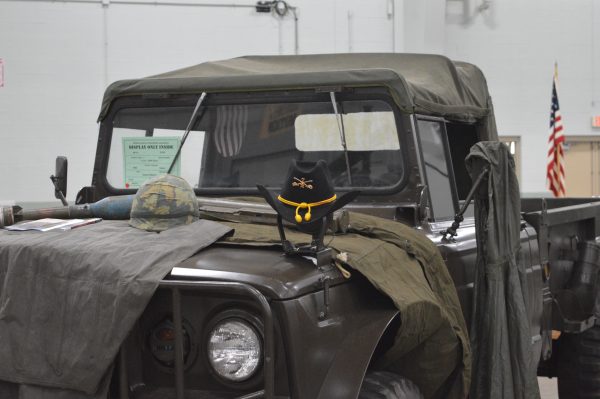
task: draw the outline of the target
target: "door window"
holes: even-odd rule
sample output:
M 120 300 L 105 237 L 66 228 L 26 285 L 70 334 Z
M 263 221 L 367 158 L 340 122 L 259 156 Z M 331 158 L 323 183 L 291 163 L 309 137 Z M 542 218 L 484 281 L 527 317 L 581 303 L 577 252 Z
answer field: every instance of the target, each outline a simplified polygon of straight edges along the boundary
M 448 156 L 448 148 L 443 121 L 418 120 L 418 129 L 420 145 L 421 149 L 426 180 L 429 192 L 435 220 L 445 220 L 453 218 L 456 213 L 455 190 L 453 177 L 450 171 L 452 171 L 451 163 Z

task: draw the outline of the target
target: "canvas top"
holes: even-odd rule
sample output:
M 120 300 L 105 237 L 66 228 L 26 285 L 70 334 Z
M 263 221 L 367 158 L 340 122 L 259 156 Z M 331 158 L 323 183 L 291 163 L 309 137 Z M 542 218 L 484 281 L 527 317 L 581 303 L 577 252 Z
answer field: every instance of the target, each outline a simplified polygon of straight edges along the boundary
M 119 97 L 154 94 L 182 94 L 227 92 L 261 90 L 283 90 L 337 87 L 386 87 L 402 112 L 444 117 L 448 120 L 480 124 L 480 139 L 496 140 L 497 136 L 492 105 L 485 78 L 479 68 L 472 64 L 454 61 L 440 55 L 380 53 L 353 54 L 292 55 L 286 56 L 249 56 L 205 63 L 145 78 L 118 81 L 107 87 L 98 121 L 105 118 L 113 102 Z

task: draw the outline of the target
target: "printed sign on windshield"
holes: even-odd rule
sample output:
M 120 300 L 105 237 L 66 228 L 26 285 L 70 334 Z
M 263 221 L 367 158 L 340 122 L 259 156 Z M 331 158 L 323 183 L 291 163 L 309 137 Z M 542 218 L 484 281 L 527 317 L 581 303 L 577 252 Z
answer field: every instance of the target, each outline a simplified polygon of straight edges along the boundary
M 180 141 L 180 137 L 123 137 L 123 152 L 124 184 L 125 188 L 138 188 L 147 180 L 159 174 L 167 173 L 173 159 L 177 151 Z M 171 174 L 180 176 L 180 159 L 178 159 L 173 168 Z

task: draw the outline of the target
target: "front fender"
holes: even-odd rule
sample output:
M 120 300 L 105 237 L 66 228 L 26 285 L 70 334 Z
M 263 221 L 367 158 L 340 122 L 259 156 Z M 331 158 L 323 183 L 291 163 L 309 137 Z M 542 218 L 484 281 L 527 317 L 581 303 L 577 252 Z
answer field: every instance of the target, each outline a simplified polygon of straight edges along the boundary
M 398 310 L 383 310 L 371 312 L 369 316 L 369 322 L 361 326 L 349 334 L 340 345 L 319 392 L 318 399 L 325 399 L 342 398 L 346 399 L 357 398 L 371 358 L 385 331 L 399 314 Z
M 354 281 L 330 288 L 330 300 L 328 316 L 323 319 L 319 319 L 319 313 L 323 310 L 324 292 L 318 292 L 288 301 L 282 301 L 275 304 L 280 320 L 289 380 L 291 398 L 347 399 L 356 398 L 373 354 L 384 333 L 399 313 L 391 301 L 380 293 L 367 282 L 363 284 Z

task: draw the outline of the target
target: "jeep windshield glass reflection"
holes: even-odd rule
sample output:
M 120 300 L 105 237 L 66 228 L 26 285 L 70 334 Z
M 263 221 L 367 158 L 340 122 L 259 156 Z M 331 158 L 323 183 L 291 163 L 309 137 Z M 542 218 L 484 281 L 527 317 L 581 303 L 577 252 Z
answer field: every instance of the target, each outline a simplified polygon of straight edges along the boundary
M 182 149 L 180 159 L 173 170 L 174 174 L 182 176 L 200 192 L 206 189 L 233 193 L 254 190 L 258 184 L 277 189 L 284 178 L 291 159 L 314 161 L 321 159 L 327 161 L 335 186 L 342 189 L 351 187 L 370 188 L 388 188 L 399 185 L 404 172 L 396 118 L 391 106 L 381 99 L 350 100 L 338 99 L 338 111 L 340 115 L 337 119 L 330 101 L 219 105 L 208 104 L 202 106 L 196 123 Z M 112 119 L 112 138 L 107 173 L 107 182 L 116 189 L 136 188 L 148 178 L 168 169 L 193 111 L 191 107 L 171 107 L 121 108 Z M 346 140 L 349 168 L 342 144 L 342 131 Z

